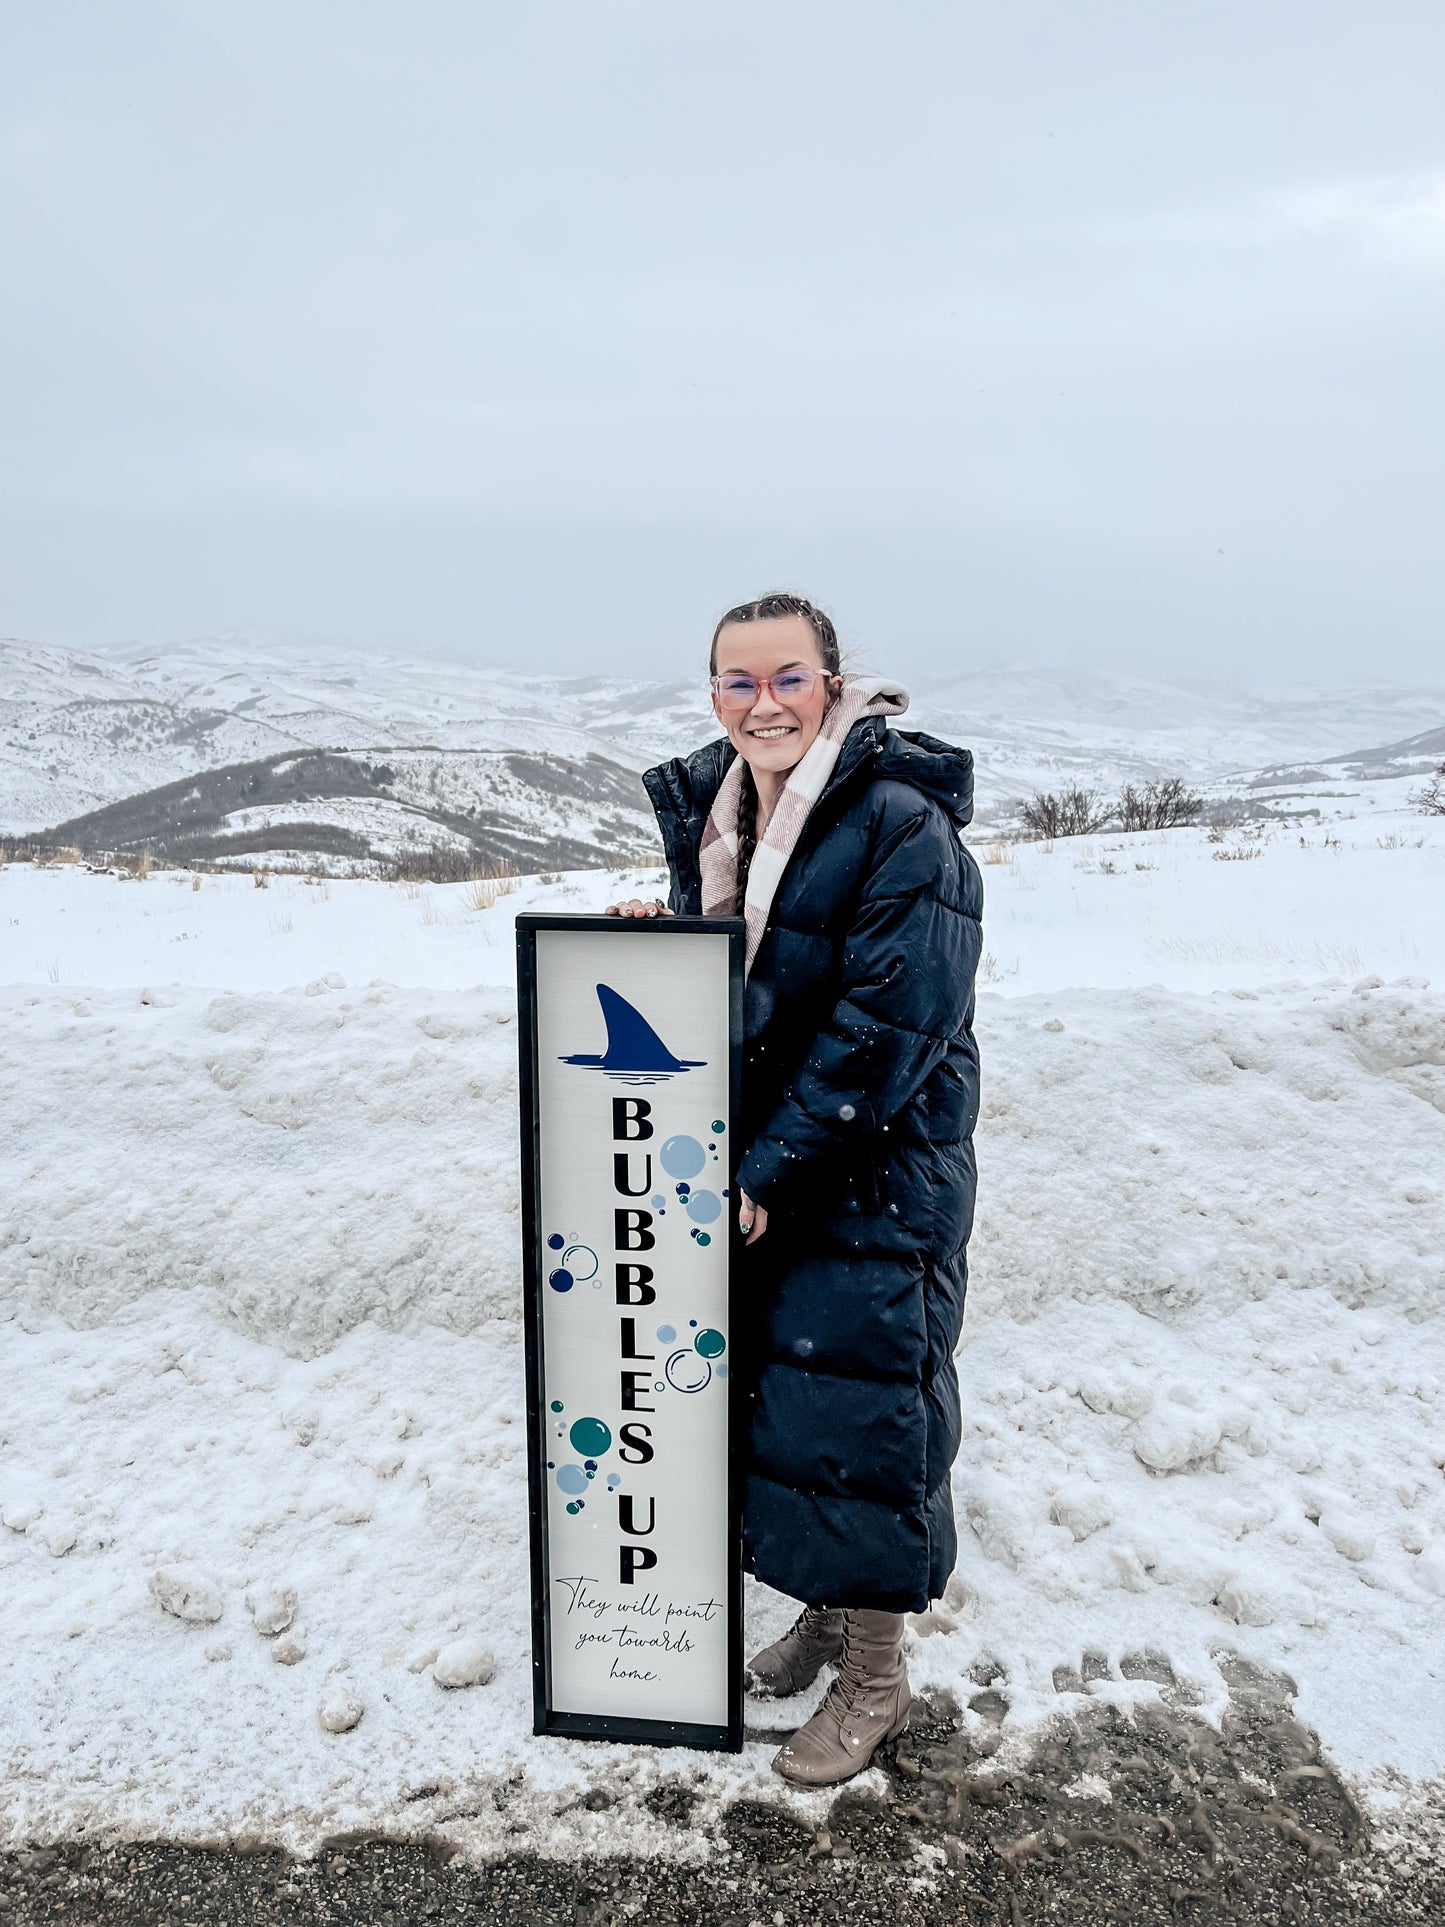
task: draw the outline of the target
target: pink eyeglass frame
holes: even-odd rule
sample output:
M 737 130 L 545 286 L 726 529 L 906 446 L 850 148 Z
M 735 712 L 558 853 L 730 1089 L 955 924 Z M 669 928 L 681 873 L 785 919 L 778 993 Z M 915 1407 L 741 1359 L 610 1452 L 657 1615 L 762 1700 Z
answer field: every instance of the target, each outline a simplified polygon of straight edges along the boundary
M 750 678 L 756 685 L 756 693 L 745 703 L 725 702 L 720 686 L 723 679 L 721 675 L 715 675 L 710 678 L 711 687 L 720 707 L 732 709 L 753 708 L 765 689 L 778 702 L 787 704 L 790 700 L 773 689 L 774 677 Z M 832 679 L 832 672 L 810 669 L 805 665 L 799 665 L 775 672 L 777 676 L 807 674 L 810 678 L 806 690 L 792 700 L 804 700 L 811 692 L 813 682 L 821 678 L 827 685 Z

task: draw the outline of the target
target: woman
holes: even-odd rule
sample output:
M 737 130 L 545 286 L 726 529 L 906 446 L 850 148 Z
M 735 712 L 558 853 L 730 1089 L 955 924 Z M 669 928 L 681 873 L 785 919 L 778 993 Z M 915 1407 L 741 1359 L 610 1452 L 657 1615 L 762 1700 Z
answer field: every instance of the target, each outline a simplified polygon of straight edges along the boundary
M 795 1693 L 834 1661 L 838 1671 L 819 1710 L 779 1752 L 773 1767 L 796 1785 L 828 1785 L 855 1775 L 907 1723 L 910 1694 L 902 1652 L 905 1617 L 942 1593 L 958 1550 L 948 1480 L 961 1429 L 954 1351 L 961 1331 L 975 1176 L 971 1137 L 979 1103 L 972 986 L 980 948 L 981 876 L 956 834 L 971 816 L 970 752 L 886 726 L 908 695 L 886 679 L 842 676 L 834 625 L 802 597 L 776 593 L 728 611 L 715 631 L 711 659 L 713 709 L 727 736 L 645 773 L 672 876 L 670 903 L 613 905 L 613 914 L 744 914 L 748 963 L 738 1201 L 747 1258 L 738 1283 L 740 1339 L 752 1355 L 744 1559 L 760 1580 L 806 1603 L 790 1632 L 750 1662 L 749 1689 L 766 1696 Z

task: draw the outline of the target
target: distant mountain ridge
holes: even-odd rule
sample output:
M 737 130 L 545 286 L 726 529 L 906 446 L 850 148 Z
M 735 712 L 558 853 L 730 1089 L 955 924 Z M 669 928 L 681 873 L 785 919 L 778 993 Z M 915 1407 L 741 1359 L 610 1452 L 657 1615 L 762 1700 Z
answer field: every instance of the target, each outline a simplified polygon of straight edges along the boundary
M 175 859 L 296 861 L 323 855 L 331 867 L 364 869 L 430 850 L 456 864 L 511 869 L 568 868 L 657 857 L 655 826 L 638 778 L 645 766 L 716 736 L 703 675 L 668 682 L 523 673 L 415 656 L 338 649 L 283 653 L 232 641 L 78 650 L 0 641 L 0 832 L 54 832 L 84 847 L 130 849 L 140 841 Z M 1206 789 L 1290 780 L 1290 773 L 1327 766 L 1358 780 L 1421 767 L 1445 721 L 1445 690 L 1362 684 L 1350 690 L 1255 690 L 1070 669 L 951 674 L 918 691 L 903 723 L 967 745 L 975 755 L 980 826 L 1006 821 L 1018 796 L 1075 781 L 1103 787 L 1175 773 Z

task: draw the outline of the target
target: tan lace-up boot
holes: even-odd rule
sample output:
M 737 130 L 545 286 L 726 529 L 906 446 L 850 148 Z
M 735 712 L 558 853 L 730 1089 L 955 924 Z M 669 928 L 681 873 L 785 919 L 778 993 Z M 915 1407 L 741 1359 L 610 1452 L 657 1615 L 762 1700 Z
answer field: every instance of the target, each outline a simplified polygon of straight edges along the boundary
M 747 1690 L 757 1698 L 789 1697 L 811 1685 L 825 1664 L 837 1659 L 843 1642 L 843 1613 L 836 1609 L 806 1608 L 782 1639 L 757 1653 L 746 1668 Z
M 837 1673 L 818 1711 L 774 1757 L 773 1769 L 794 1785 L 827 1786 L 850 1778 L 867 1768 L 877 1748 L 903 1731 L 908 1723 L 911 1695 L 902 1653 L 904 1615 L 879 1611 L 846 1609 L 843 1614 L 842 1653 Z

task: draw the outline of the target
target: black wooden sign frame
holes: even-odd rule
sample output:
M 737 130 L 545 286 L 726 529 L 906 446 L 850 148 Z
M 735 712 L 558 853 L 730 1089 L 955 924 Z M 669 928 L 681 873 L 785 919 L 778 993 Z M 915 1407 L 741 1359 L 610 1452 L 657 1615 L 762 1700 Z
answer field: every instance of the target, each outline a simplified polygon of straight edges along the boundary
M 537 935 L 546 932 L 605 932 L 618 943 L 665 942 L 672 934 L 705 933 L 726 940 L 728 951 L 729 1143 L 740 1113 L 745 940 L 743 920 L 681 916 L 647 918 L 521 913 L 516 919 L 521 1135 L 521 1179 L 533 1652 L 534 1733 L 740 1752 L 743 1740 L 742 1576 L 741 1568 L 742 1454 L 746 1415 L 742 1405 L 744 1376 L 734 1371 L 727 1380 L 727 1722 L 717 1725 L 570 1712 L 554 1708 L 551 1672 L 552 1612 L 547 1505 L 543 1299 L 545 1266 L 541 1197 Z M 729 1334 L 733 1332 L 731 1288 L 739 1239 L 731 1154 L 728 1211 Z

